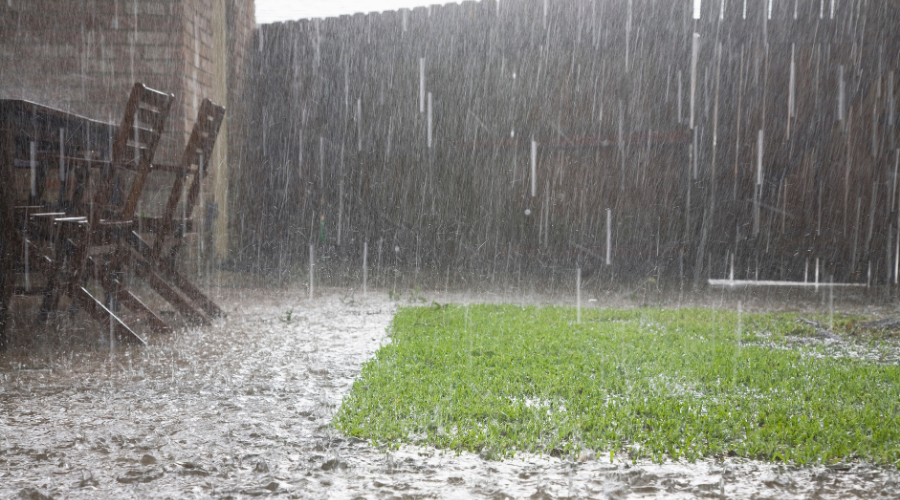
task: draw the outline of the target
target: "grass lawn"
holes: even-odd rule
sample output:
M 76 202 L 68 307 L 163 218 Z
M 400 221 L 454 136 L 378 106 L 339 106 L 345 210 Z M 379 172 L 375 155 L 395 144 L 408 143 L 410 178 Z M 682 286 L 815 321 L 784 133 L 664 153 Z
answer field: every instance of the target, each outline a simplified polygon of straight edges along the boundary
M 758 459 L 811 463 L 858 458 L 877 463 L 900 465 L 900 367 L 853 359 L 823 357 L 817 348 L 782 348 L 784 335 L 811 334 L 813 330 L 794 321 L 793 314 L 753 314 L 707 309 L 582 310 L 582 324 L 576 324 L 574 308 L 501 305 L 401 307 L 390 328 L 392 340 L 366 364 L 334 420 L 337 428 L 349 435 L 392 446 L 404 441 L 449 449 L 476 451 L 493 458 L 507 457 L 519 450 L 540 453 L 578 453 L 587 448 L 608 457 L 626 451 L 631 458 L 687 459 L 728 454 Z M 836 327 L 853 318 L 839 318 Z

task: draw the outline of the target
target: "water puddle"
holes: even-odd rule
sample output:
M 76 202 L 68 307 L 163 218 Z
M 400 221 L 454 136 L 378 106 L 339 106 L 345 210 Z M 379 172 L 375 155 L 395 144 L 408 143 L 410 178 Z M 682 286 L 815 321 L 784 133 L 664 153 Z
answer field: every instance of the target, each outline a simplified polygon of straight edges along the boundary
M 725 457 L 693 463 L 631 463 L 628 457 L 594 452 L 571 458 L 522 455 L 502 462 L 424 447 L 404 446 L 390 452 L 335 432 L 328 424 L 362 366 L 388 338 L 384 332 L 398 304 L 381 292 L 364 297 L 329 291 L 310 301 L 304 291 L 230 291 L 221 301 L 229 316 L 208 328 L 177 331 L 174 335 L 150 337 L 150 347 L 106 349 L 77 347 L 42 354 L 14 351 L 0 356 L 0 498 L 244 498 L 260 496 L 291 498 L 779 498 L 900 497 L 900 473 L 862 463 L 800 468 Z M 449 296 L 439 302 L 483 301 L 484 297 Z

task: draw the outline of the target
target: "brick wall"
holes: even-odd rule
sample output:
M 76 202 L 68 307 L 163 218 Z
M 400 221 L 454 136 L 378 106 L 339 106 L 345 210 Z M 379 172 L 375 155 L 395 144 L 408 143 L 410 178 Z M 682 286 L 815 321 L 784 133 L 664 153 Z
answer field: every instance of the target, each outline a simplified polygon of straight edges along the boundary
M 4 0 L 0 5 L 0 98 L 27 99 L 94 118 L 119 122 L 132 84 L 137 80 L 153 88 L 175 94 L 176 98 L 156 158 L 156 162 L 176 162 L 195 120 L 200 101 L 206 96 L 227 107 L 229 116 L 243 94 L 240 88 L 244 49 L 255 28 L 253 0 Z M 227 170 L 228 133 L 217 140 L 218 169 Z M 210 202 L 227 195 L 227 189 L 204 189 Z M 153 194 L 151 186 L 146 209 L 152 211 L 162 198 Z M 214 17 L 218 12 L 223 22 L 218 32 L 214 31 Z M 227 176 L 210 176 L 210 185 Z M 227 243 L 219 241 L 219 253 L 223 254 Z M 218 74 L 218 89 L 214 80 Z

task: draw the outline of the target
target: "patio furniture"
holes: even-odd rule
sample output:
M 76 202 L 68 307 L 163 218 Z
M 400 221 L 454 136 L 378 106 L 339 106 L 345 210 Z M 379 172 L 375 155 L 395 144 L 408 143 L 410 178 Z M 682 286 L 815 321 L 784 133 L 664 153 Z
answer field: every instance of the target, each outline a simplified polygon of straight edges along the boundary
M 128 240 L 132 247 L 146 260 L 138 263 L 138 274 L 149 277 L 155 275 L 154 279 L 165 279 L 210 317 L 219 317 L 224 315 L 223 311 L 175 268 L 178 251 L 184 246 L 185 235 L 197 226 L 192 217 L 193 211 L 199 200 L 201 185 L 208 172 L 207 163 L 212 154 L 220 126 L 224 118 L 225 108 L 205 98 L 200 105 L 197 119 L 178 165 L 155 165 L 156 170 L 172 172 L 175 177 L 162 217 L 142 217 L 142 227 L 155 235 L 152 244 L 145 241 L 136 233 L 130 233 Z M 207 320 L 199 311 L 188 311 L 189 305 L 181 304 L 177 307 L 187 315 L 203 323 Z M 178 203 L 182 203 L 182 217 L 176 219 Z M 190 185 L 185 190 L 185 181 L 190 176 Z M 181 199 L 186 190 L 186 199 Z
M 88 225 L 83 239 L 72 243 L 83 248 L 84 255 L 80 263 L 80 272 L 87 281 L 94 275 L 107 296 L 106 305 L 114 311 L 119 303 L 148 321 L 151 329 L 158 333 L 170 333 L 171 327 L 160 318 L 123 284 L 121 278 L 130 256 L 125 240 L 135 227 L 135 210 L 152 167 L 152 161 L 171 107 L 174 101 L 174 95 L 151 89 L 140 83 L 135 83 L 126 106 L 124 117 L 117 130 L 111 149 L 112 160 L 108 168 L 103 169 L 88 218 Z M 162 288 L 165 299 L 165 289 L 150 281 L 154 289 Z M 55 308 L 55 304 L 48 304 L 47 309 Z M 125 185 L 130 185 L 124 197 Z
M 46 296 L 54 291 L 51 282 L 58 282 L 60 257 L 66 258 L 66 251 L 52 249 L 53 237 L 67 239 L 68 234 L 52 230 L 56 227 L 55 219 L 67 217 L 76 209 L 74 205 L 84 194 L 91 168 L 100 164 L 103 158 L 108 158 L 115 125 L 25 100 L 1 99 L 0 104 L 0 180 L 0 252 L 0 350 L 6 346 L 11 294 L 41 294 Z M 114 324 L 114 331 L 124 338 L 138 337 L 83 289 L 79 287 L 69 290 L 74 299 L 97 320 Z M 31 287 L 31 278 L 45 278 L 48 274 L 54 277 L 46 279 L 48 287 Z M 16 274 L 24 275 L 24 286 L 16 287 Z M 35 237 L 45 240 L 39 249 L 31 240 Z M 58 164 L 58 173 L 53 171 Z
M 127 248 L 122 242 L 123 236 L 133 225 L 134 209 L 143 189 L 162 130 L 175 96 L 135 83 L 119 128 L 27 101 L 0 101 L 0 132 L 4 153 L 0 165 L 4 179 L 15 179 L 14 169 L 22 166 L 30 171 L 30 189 L 24 203 L 10 203 L 17 198 L 14 183 L 4 182 L 0 188 L 0 275 L 0 347 L 4 347 L 13 273 L 19 261 L 25 272 L 27 294 L 30 268 L 38 270 L 46 280 L 39 316 L 43 319 L 58 307 L 59 295 L 67 295 L 97 321 L 109 325 L 121 342 L 145 342 L 113 312 L 117 301 L 146 318 L 155 331 L 170 331 L 169 327 L 121 283 L 118 276 Z M 59 162 L 60 170 L 57 203 L 51 203 L 44 199 L 47 159 Z M 97 299 L 84 287 L 91 275 L 97 276 L 100 285 L 108 295 L 107 305 Z M 93 167 L 99 168 L 99 182 L 89 205 L 82 202 Z M 56 129 L 61 122 L 58 151 L 47 148 L 47 131 Z M 63 138 L 69 129 L 84 130 L 75 146 L 67 148 Z M 76 174 L 71 190 L 67 181 L 70 167 Z M 96 150 L 98 144 L 109 145 L 106 150 Z M 97 136 L 97 130 L 104 132 L 107 140 Z M 127 197 L 123 188 L 128 182 Z
M 135 83 L 121 124 L 116 127 L 32 103 L 0 101 L 0 113 L 5 116 L 0 140 L 20 147 L 4 150 L 0 171 L 4 177 L 15 168 L 27 170 L 26 195 L 16 199 L 14 186 L 0 182 L 2 201 L 17 199 L 16 203 L 0 203 L 0 345 L 5 346 L 4 330 L 11 291 L 44 295 L 38 315 L 42 321 L 59 308 L 60 296 L 69 296 L 74 303 L 116 334 L 117 341 L 145 343 L 116 313 L 120 304 L 133 313 L 132 319 L 146 320 L 155 333 L 171 332 L 171 328 L 124 284 L 122 277 L 129 270 L 144 281 L 191 323 L 208 324 L 210 318 L 224 315 L 222 310 L 176 268 L 176 256 L 185 243 L 185 235 L 197 226 L 191 215 L 201 195 L 201 184 L 226 110 L 205 98 L 179 164 L 175 165 L 153 164 L 153 156 L 174 97 Z M 32 140 L 39 135 L 22 127 L 31 117 L 47 115 L 67 120 L 88 132 L 54 150 L 49 142 Z M 134 212 L 150 173 L 156 171 L 174 174 L 174 179 L 162 217 L 148 217 Z M 39 292 L 23 287 L 13 290 L 13 270 L 36 271 L 44 280 Z M 46 166 L 56 164 L 73 180 L 56 185 Z M 88 291 L 92 280 L 107 296 L 103 302 Z M 143 239 L 139 226 L 154 237 L 149 243 Z M 89 190 L 91 177 L 96 180 L 93 191 Z M 3 113 L 21 108 L 27 111 Z

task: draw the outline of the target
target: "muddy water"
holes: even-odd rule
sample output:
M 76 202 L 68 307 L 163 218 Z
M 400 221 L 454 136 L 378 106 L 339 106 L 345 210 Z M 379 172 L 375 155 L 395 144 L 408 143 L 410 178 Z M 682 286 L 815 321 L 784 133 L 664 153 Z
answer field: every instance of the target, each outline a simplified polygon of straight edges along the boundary
M 858 463 L 837 466 L 796 468 L 736 459 L 702 461 L 697 463 L 633 464 L 626 457 L 567 459 L 523 455 L 505 462 L 486 461 L 476 455 L 448 453 L 428 448 L 406 447 L 390 452 L 341 435 L 329 427 L 329 421 L 364 363 L 386 339 L 385 331 L 397 304 L 381 292 L 364 298 L 332 290 L 310 302 L 303 291 L 243 291 L 234 292 L 220 300 L 230 316 L 209 328 L 182 330 L 173 335 L 152 337 L 148 348 L 78 347 L 42 352 L 15 350 L 0 356 L 0 498 L 195 498 L 240 498 L 271 495 L 286 498 L 793 498 L 900 498 L 900 476 L 896 471 Z M 453 296 L 435 295 L 427 300 L 533 301 L 535 297 Z

